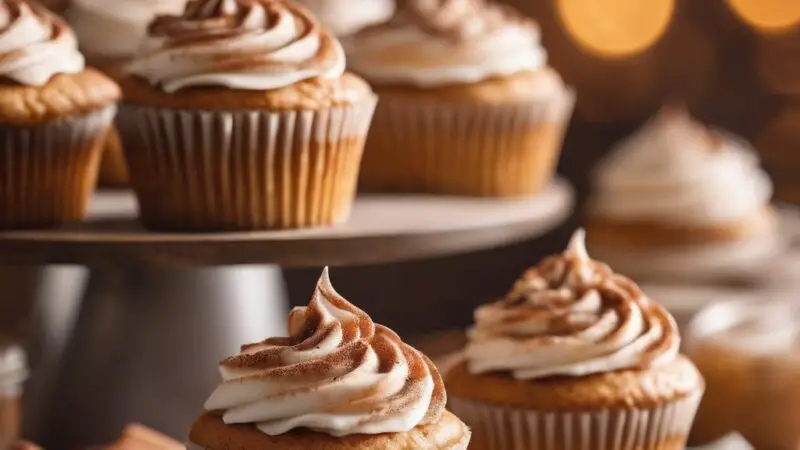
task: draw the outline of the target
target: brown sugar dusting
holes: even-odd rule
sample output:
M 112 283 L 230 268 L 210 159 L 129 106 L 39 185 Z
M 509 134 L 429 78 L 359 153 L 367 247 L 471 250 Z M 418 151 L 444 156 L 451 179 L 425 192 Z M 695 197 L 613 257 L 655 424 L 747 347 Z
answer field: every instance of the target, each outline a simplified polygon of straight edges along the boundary
M 238 383 L 243 381 L 260 379 L 297 381 L 300 385 L 279 394 L 288 396 L 300 391 L 310 392 L 327 383 L 335 382 L 339 377 L 356 371 L 374 356 L 377 360 L 377 373 L 388 374 L 405 365 L 409 370 L 400 387 L 396 376 L 356 390 L 345 399 L 325 407 L 328 412 L 360 414 L 368 416 L 366 420 L 379 422 L 400 414 L 426 400 L 425 396 L 432 378 L 433 392 L 422 425 L 437 422 L 443 413 L 446 400 L 443 382 L 438 371 L 428 358 L 402 341 L 396 333 L 381 325 L 376 325 L 367 314 L 347 301 L 332 288 L 326 269 L 307 307 L 294 309 L 290 314 L 289 324 L 290 336 L 269 339 L 242 347 L 243 353 L 223 360 L 221 364 L 225 370 L 232 370 L 233 378 L 229 378 L 224 383 Z M 241 376 L 236 377 L 236 371 L 242 371 Z
M 675 322 L 665 310 L 646 297 L 635 282 L 615 272 L 606 264 L 590 259 L 581 243 L 576 248 L 573 241 L 565 253 L 548 256 L 538 265 L 527 270 L 503 300 L 480 307 L 475 314 L 476 326 L 469 331 L 470 341 L 475 342 L 503 339 L 515 340 L 519 346 L 541 347 L 555 345 L 565 340 L 595 340 L 599 343 L 628 341 L 623 337 L 634 321 L 642 321 L 641 337 L 648 333 L 657 337 L 652 345 L 642 351 L 642 364 L 647 365 L 666 352 L 670 352 L 679 338 Z

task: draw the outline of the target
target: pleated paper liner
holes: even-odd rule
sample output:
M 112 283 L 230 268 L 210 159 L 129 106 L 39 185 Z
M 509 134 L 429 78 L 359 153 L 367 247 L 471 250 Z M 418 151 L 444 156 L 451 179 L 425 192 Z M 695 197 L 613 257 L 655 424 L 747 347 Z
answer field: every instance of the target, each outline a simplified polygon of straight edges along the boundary
M 102 155 L 99 172 L 99 185 L 107 187 L 122 187 L 128 185 L 128 176 L 127 165 L 125 161 L 118 132 L 114 126 L 109 131 L 103 145 Z
M 563 137 L 573 109 L 575 97 L 573 92 L 567 90 L 551 99 L 527 103 L 478 105 L 467 103 L 455 103 L 382 96 L 374 118 L 361 169 L 360 188 L 367 191 L 414 192 L 477 196 L 518 196 L 536 194 L 550 181 L 560 153 Z
M 0 126 L 0 140 L 3 144 L 0 157 L 0 229 L 45 228 L 54 227 L 82 220 L 91 194 L 95 188 L 102 141 L 114 116 L 115 110 L 114 106 L 82 116 L 69 118 L 29 127 Z
M 470 449 L 478 450 L 683 450 L 702 394 L 702 389 L 691 394 L 652 408 L 642 409 L 637 408 L 583 412 L 545 412 L 507 408 L 480 403 L 461 398 L 450 397 L 448 405 L 451 411 L 473 429 L 473 436 Z
M 122 106 L 118 122 L 131 180 L 140 204 L 141 219 L 146 227 L 154 229 L 197 230 L 245 230 L 294 228 L 330 225 L 347 220 L 353 202 L 364 143 L 377 98 L 371 98 L 358 104 L 321 110 L 305 110 L 278 112 L 262 111 L 208 111 L 172 110 L 130 105 Z

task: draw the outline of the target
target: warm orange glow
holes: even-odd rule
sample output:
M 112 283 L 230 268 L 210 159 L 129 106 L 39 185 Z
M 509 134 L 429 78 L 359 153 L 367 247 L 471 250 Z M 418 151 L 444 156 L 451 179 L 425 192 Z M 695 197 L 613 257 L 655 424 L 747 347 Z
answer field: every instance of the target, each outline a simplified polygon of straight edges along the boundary
M 675 0 L 557 0 L 556 4 L 559 18 L 569 35 L 582 47 L 596 54 L 606 57 L 620 57 L 634 55 L 643 51 L 650 47 L 663 35 L 671 20 L 675 7 Z
M 766 31 L 777 31 L 788 28 L 800 23 L 800 0 L 727 0 L 729 5 L 743 21 L 758 29 Z

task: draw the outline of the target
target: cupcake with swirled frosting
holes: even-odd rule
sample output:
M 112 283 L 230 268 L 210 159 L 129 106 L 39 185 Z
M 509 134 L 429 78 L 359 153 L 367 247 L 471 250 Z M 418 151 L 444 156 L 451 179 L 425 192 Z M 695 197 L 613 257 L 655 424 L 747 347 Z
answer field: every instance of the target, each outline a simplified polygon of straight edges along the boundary
M 409 0 L 401 3 L 391 20 L 364 30 L 344 41 L 352 69 L 370 81 L 381 98 L 365 153 L 360 183 L 364 190 L 391 191 L 417 191 L 470 196 L 516 196 L 537 194 L 551 179 L 559 154 L 563 135 L 572 110 L 573 94 L 547 62 L 538 25 L 510 8 L 484 0 Z
M 785 248 L 775 212 L 771 204 L 772 184 L 749 145 L 739 138 L 696 122 L 683 108 L 668 105 L 641 129 L 620 144 L 598 166 L 594 182 L 594 193 L 589 200 L 587 223 L 590 250 L 627 274 L 640 279 L 682 280 L 739 278 L 757 276 Z
M 4 174 L 0 183 L 0 228 L 48 228 L 82 220 L 89 197 L 94 190 L 102 141 L 111 123 L 120 93 L 117 85 L 104 75 L 85 66 L 83 55 L 79 52 L 75 36 L 66 23 L 38 3 L 21 0 L 1 0 L 0 5 L 0 138 L 4 144 L 0 162 L 0 172 Z
M 135 53 L 146 32 L 148 24 L 156 14 L 177 13 L 183 10 L 186 0 L 73 0 L 64 15 L 76 33 L 81 51 L 86 57 L 89 65 L 104 71 L 113 77 L 120 64 L 127 62 Z M 123 186 L 128 184 L 127 168 L 123 156 L 118 133 L 113 129 L 105 142 L 99 175 L 100 184 L 108 186 Z
M 420 449 L 465 450 L 470 439 L 471 432 L 459 419 L 445 409 L 446 395 L 443 382 L 435 366 L 425 355 L 405 343 L 390 329 L 374 323 L 367 314 L 350 303 L 333 289 L 325 268 L 307 307 L 294 308 L 289 314 L 288 325 L 289 336 L 272 338 L 242 347 L 241 352 L 222 361 L 219 367 L 223 379 L 205 403 L 206 413 L 195 422 L 190 433 L 190 447 L 212 450 L 301 449 L 351 450 L 366 449 L 416 450 Z
M 504 298 L 477 309 L 462 361 L 445 374 L 451 409 L 473 429 L 476 448 L 493 450 L 584 449 L 683 449 L 705 384 L 693 364 L 679 353 L 680 340 L 676 324 L 667 311 L 639 289 L 635 283 L 603 263 L 591 259 L 585 250 L 583 231 L 577 231 L 563 254 L 549 256 L 522 276 Z
M 305 9 L 285 0 L 191 0 L 182 14 L 158 16 L 150 25 L 147 34 L 121 80 L 125 97 L 118 124 L 133 187 L 139 200 L 141 220 L 147 228 L 185 230 L 247 230 L 310 227 L 335 224 L 347 220 L 354 196 L 364 142 L 377 98 L 364 80 L 345 71 L 345 55 L 338 40 Z

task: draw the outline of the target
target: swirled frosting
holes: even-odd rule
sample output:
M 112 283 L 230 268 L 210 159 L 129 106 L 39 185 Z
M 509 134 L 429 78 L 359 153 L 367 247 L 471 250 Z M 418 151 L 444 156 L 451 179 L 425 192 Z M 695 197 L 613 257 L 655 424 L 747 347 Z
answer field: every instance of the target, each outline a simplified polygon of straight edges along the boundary
M 677 355 L 680 342 L 675 322 L 665 309 L 645 296 L 633 281 L 612 271 L 607 265 L 590 259 L 585 249 L 583 231 L 578 230 L 564 254 L 551 256 L 526 272 L 504 299 L 481 307 L 475 312 L 475 325 L 468 333 L 470 341 L 465 351 L 471 372 L 510 371 L 516 379 L 532 379 L 553 376 L 580 376 L 625 369 L 643 368 L 672 361 Z
M 67 74 L 81 72 L 84 68 L 84 58 L 77 48 L 77 40 L 68 26 L 59 18 L 38 3 L 21 0 L 1 0 L 0 5 L 0 76 L 24 85 L 41 86 L 45 84 L 55 75 L 61 73 Z
M 343 36 L 352 34 L 367 26 L 389 20 L 395 11 L 395 2 L 391 0 L 297 0 L 297 2 L 311 10 L 323 25 L 339 36 Z
M 331 34 L 323 29 L 307 10 L 288 1 L 280 0 L 190 0 L 182 16 L 159 16 L 151 24 L 138 54 L 129 67 L 129 71 L 148 80 L 168 93 L 187 87 L 218 86 L 248 90 L 265 90 L 281 88 L 312 78 L 337 78 L 343 74 L 345 67 L 345 56 L 340 44 Z
M 366 29 L 345 41 L 351 68 L 373 81 L 384 83 L 407 83 L 423 87 L 430 87 L 458 83 L 471 83 L 492 77 L 508 75 L 524 71 L 540 69 L 546 65 L 547 54 L 540 42 L 540 33 L 537 25 L 509 8 L 481 0 L 408 0 L 389 22 Z
M 338 436 L 353 434 L 371 434 L 408 431 L 419 425 L 436 423 L 443 413 L 446 397 L 441 377 L 429 359 L 402 341 L 394 332 L 373 322 L 368 315 L 348 302 L 333 289 L 325 268 L 308 306 L 292 309 L 288 321 L 289 336 L 243 346 L 240 354 L 223 360 L 219 367 L 224 381 L 215 390 L 205 404 L 207 410 L 224 410 L 223 419 L 227 424 L 252 423 L 265 434 L 276 435 L 301 427 Z
M 132 56 L 145 36 L 149 22 L 158 14 L 179 14 L 186 4 L 186 0 L 74 0 L 65 15 L 76 34 L 82 51 L 88 58 L 127 58 Z
M 596 193 L 589 206 L 593 213 L 603 217 L 639 221 L 658 221 L 691 225 L 705 225 L 734 221 L 750 216 L 767 206 L 772 194 L 772 185 L 767 175 L 759 166 L 756 156 L 745 142 L 695 122 L 682 108 L 667 107 L 641 129 L 623 142 L 599 165 L 596 175 Z

